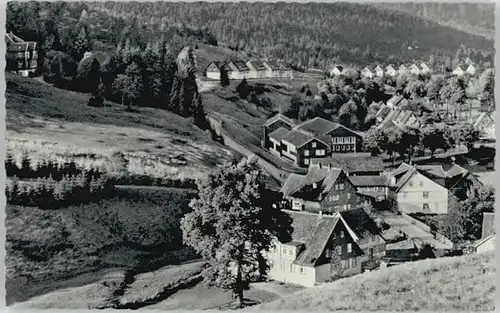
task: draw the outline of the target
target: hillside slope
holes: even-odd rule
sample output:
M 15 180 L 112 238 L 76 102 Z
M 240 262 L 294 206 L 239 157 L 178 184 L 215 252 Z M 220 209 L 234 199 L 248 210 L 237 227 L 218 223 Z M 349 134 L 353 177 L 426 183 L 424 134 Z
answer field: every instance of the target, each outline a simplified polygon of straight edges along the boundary
M 30 153 L 32 158 L 61 157 L 85 164 L 95 164 L 106 169 L 113 167 L 113 154 L 123 153 L 128 162 L 128 171 L 132 174 L 159 178 L 180 179 L 188 178 L 193 179 L 200 177 L 214 166 L 230 159 L 232 155 L 230 151 L 211 140 L 209 135 L 194 126 L 191 120 L 164 110 L 142 107 L 128 113 L 121 105 L 107 102 L 105 107 L 98 108 L 87 106 L 89 95 L 55 88 L 48 84 L 7 73 L 6 104 L 6 119 L 8 148 L 17 157 L 24 152 Z
M 240 50 L 253 51 L 268 56 L 311 65 L 317 64 L 324 65 L 341 60 L 342 62 L 367 63 L 375 61 L 387 61 L 390 56 L 392 62 L 411 61 L 415 59 L 427 59 L 431 53 L 453 55 L 462 44 L 469 48 L 493 51 L 493 41 L 427 20 L 406 12 L 400 12 L 358 3 L 200 3 L 194 5 L 183 3 L 153 2 L 149 3 L 116 2 L 96 3 L 89 4 L 90 9 L 120 16 L 126 19 L 133 17 L 145 22 L 156 19 L 168 24 L 184 23 L 200 28 L 206 27 L 214 34 L 220 44 L 236 47 Z M 410 44 L 413 49 L 406 49 Z
M 442 311 L 494 311 L 495 285 L 495 270 L 494 253 L 466 256 L 424 260 L 396 266 L 378 271 L 362 274 L 317 287 L 301 291 L 279 300 L 251 308 L 249 310 L 319 310 L 330 311 L 339 310 L 370 311 L 378 310 L 387 311 L 429 311 L 433 312 Z

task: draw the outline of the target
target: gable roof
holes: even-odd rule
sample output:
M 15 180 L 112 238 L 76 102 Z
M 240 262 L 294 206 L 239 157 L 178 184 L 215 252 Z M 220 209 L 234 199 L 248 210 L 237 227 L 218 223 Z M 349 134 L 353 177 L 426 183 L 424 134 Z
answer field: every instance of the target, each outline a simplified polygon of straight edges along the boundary
M 310 133 L 316 136 L 323 136 L 340 127 L 342 127 L 350 131 L 353 131 L 341 125 L 325 119 L 320 117 L 316 117 L 306 121 L 296 126 L 296 129 Z
M 281 191 L 285 197 L 290 196 L 310 201 L 321 201 L 324 197 L 331 189 L 337 180 L 342 174 L 342 170 L 337 168 L 327 169 L 321 169 L 315 166 L 310 166 L 306 175 L 290 174 L 282 187 Z M 313 188 L 313 184 L 317 184 L 316 188 Z
M 295 124 L 292 119 L 289 118 L 282 114 L 279 113 L 268 119 L 264 125 L 265 126 L 269 126 L 276 122 L 276 121 L 280 120 L 290 125 L 290 127 L 293 127 Z
M 333 69 L 331 70 L 335 69 L 339 70 L 341 73 L 344 69 L 345 68 L 341 65 L 335 65 Z
M 249 71 L 249 69 L 247 65 L 246 65 L 244 61 L 240 60 L 235 60 L 237 61 L 231 61 L 230 64 L 232 64 L 238 69 L 236 70 L 243 71 Z
M 339 212 L 341 216 L 358 238 L 367 238 L 366 234 L 375 235 L 381 235 L 381 231 L 378 227 L 375 222 L 366 212 L 363 208 L 357 208 L 355 209 Z
M 298 148 L 309 142 L 314 139 L 314 136 L 295 130 L 292 130 L 282 137 L 282 141 L 286 141 L 292 144 Z
M 383 119 L 391 112 L 391 110 L 387 105 L 383 104 L 377 112 L 375 116 L 378 118 Z
M 278 141 L 281 141 L 282 138 L 289 133 L 289 130 L 285 128 L 281 127 L 280 127 L 274 131 L 268 135 L 270 136 L 269 137 L 274 139 Z
M 277 61 L 264 61 L 264 65 L 266 65 L 272 70 L 278 70 L 291 69 L 289 65 L 283 62 Z
M 383 160 L 379 157 L 368 155 L 361 155 L 357 153 L 355 154 L 339 154 L 334 157 L 322 158 L 311 158 L 311 165 L 322 166 L 330 166 L 334 168 L 339 168 L 344 170 L 350 173 L 363 172 L 369 171 L 367 172 L 377 171 L 382 172 L 384 168 Z
M 251 60 L 247 62 L 247 64 L 249 63 L 252 67 L 259 71 L 265 71 L 266 69 L 262 61 L 258 60 Z
M 495 232 L 495 213 L 493 212 L 484 212 L 483 215 L 482 230 L 482 234 L 481 238 L 485 238 L 489 236 Z
M 395 69 L 393 65 L 391 64 L 388 65 L 384 68 L 387 70 L 394 70 L 395 72 Z
M 293 230 L 292 235 L 292 241 L 304 243 L 304 249 L 299 254 L 293 263 L 302 266 L 314 267 L 321 256 L 325 248 L 327 243 L 330 238 L 335 227 L 340 219 L 338 216 L 321 216 L 304 212 L 286 211 L 292 217 L 292 226 Z
M 488 119 L 493 122 L 494 122 L 494 115 L 490 113 L 486 112 L 482 112 L 474 122 L 474 127 L 478 127 L 480 124 L 484 119 Z

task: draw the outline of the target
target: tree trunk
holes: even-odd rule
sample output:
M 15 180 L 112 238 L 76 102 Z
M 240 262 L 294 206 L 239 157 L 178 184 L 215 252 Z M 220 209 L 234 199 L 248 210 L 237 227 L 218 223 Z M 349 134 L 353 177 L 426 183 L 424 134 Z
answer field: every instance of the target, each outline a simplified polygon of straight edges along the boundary
M 242 279 L 241 266 L 238 262 L 237 268 L 236 287 L 234 291 L 233 292 L 234 296 L 236 299 L 236 306 L 241 309 L 244 305 L 244 301 L 242 283 Z

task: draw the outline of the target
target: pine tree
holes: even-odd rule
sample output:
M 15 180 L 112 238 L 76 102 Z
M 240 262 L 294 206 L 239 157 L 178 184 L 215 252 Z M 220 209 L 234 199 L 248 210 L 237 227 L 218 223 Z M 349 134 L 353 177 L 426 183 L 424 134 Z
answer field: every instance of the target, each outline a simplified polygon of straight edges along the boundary
M 80 31 L 76 40 L 73 44 L 72 49 L 73 47 L 73 52 L 72 56 L 75 60 L 80 61 L 83 57 L 85 53 L 86 52 L 91 51 L 92 47 L 92 43 L 89 38 L 88 32 L 86 26 L 83 26 Z

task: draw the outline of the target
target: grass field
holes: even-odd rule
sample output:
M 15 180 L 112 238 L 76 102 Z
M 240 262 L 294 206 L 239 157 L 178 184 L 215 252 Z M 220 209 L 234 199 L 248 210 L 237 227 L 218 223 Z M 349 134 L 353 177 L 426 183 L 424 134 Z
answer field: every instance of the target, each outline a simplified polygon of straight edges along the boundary
M 303 311 L 314 310 L 334 311 L 338 310 L 353 311 L 372 311 L 376 310 L 389 311 L 468 311 L 472 312 L 481 311 L 493 311 L 495 294 L 495 268 L 494 253 L 488 253 L 466 256 L 422 260 L 358 275 L 314 288 L 306 289 L 275 301 L 254 307 L 249 310 L 264 310 L 268 311 L 283 310 L 299 310 Z
M 192 252 L 181 244 L 179 220 L 187 212 L 190 199 L 194 196 L 194 192 L 184 189 L 162 188 L 119 188 L 113 198 L 84 205 L 73 206 L 57 210 L 43 210 L 33 207 L 16 206 L 8 204 L 6 208 L 6 276 L 7 304 L 23 301 L 35 296 L 60 288 L 80 286 L 82 282 L 89 283 L 100 278 L 102 269 L 118 269 L 132 270 L 139 267 L 147 271 L 169 264 L 176 264 L 181 261 L 193 258 Z
M 28 78 L 7 74 L 6 106 L 7 110 L 6 120 L 8 148 L 19 158 L 23 152 L 29 153 L 32 158 L 42 158 L 49 154 L 57 158 L 73 159 L 81 163 L 93 162 L 105 167 L 111 167 L 113 162 L 112 157 L 117 151 L 123 153 L 128 163 L 128 171 L 133 174 L 179 179 L 186 178 L 198 178 L 204 175 L 210 168 L 230 159 L 232 154 L 229 150 L 210 140 L 209 135 L 194 127 L 190 120 L 163 110 L 148 108 L 137 108 L 137 112 L 127 112 L 119 105 L 108 103 L 106 107 L 98 108 L 87 106 L 88 95 L 55 88 Z M 92 160 L 81 155 L 92 155 Z

